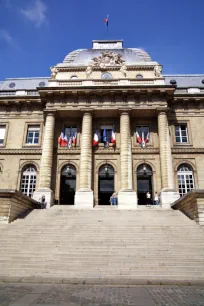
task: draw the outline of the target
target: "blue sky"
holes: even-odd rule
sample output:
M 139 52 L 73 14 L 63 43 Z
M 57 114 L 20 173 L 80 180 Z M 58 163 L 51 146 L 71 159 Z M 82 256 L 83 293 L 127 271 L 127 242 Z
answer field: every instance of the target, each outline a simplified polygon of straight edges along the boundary
M 25 77 L 50 76 L 49 67 L 63 61 L 66 54 L 75 49 L 82 48 L 90 48 L 93 39 L 124 39 L 124 47 L 140 47 L 144 49 L 151 55 L 152 59 L 163 65 L 163 73 L 170 74 L 179 73 L 200 74 L 204 73 L 204 57 L 203 53 L 204 47 L 203 31 L 204 27 L 204 0 L 139 0 L 64 0 L 0 0 L 0 80 L 11 77 Z M 107 33 L 103 20 L 109 13 L 109 32 Z

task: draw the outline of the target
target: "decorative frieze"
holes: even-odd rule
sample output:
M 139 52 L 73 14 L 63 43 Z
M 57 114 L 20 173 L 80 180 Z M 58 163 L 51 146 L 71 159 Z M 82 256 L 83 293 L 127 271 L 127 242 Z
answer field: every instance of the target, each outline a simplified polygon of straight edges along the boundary
M 0 154 L 2 155 L 6 154 L 11 155 L 13 154 L 18 155 L 22 154 L 25 155 L 29 155 L 42 154 L 42 149 L 0 149 Z

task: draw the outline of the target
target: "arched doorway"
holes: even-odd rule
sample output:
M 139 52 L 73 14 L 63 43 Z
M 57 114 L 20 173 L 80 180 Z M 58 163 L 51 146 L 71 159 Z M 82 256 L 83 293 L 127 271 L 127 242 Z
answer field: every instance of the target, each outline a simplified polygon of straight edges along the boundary
M 114 191 L 114 168 L 110 165 L 106 164 L 106 165 L 101 166 L 99 170 L 98 196 L 98 201 L 99 205 L 110 205 L 110 198 Z
M 137 185 L 138 203 L 140 205 L 145 205 L 147 204 L 146 193 L 149 191 L 151 195 L 151 199 L 153 199 L 153 196 L 152 191 L 153 193 L 152 186 L 152 170 L 150 166 L 145 164 L 141 164 L 143 165 L 139 165 L 137 169 Z
M 61 174 L 60 189 L 60 204 L 67 205 L 73 205 L 74 203 L 74 199 L 76 188 L 76 169 L 73 165 L 69 164 L 62 168 Z

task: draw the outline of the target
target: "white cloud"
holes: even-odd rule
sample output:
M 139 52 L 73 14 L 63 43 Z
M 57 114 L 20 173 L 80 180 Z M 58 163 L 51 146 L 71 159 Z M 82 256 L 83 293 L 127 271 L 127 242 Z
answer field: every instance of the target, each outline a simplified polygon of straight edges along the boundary
M 4 43 L 11 47 L 17 49 L 15 50 L 20 50 L 20 48 L 18 44 L 15 40 L 10 34 L 7 30 L 3 29 L 0 29 L 0 41 L 4 41 Z
M 3 29 L 1 29 L 0 32 L 0 39 L 7 43 L 7 44 L 14 45 L 15 43 L 12 37 L 8 32 L 9 31 L 7 31 Z
M 43 0 L 34 0 L 33 5 L 31 6 L 26 9 L 21 9 L 20 12 L 30 21 L 35 23 L 36 27 L 40 27 L 44 24 L 46 24 L 48 23 L 46 15 L 47 8 L 45 4 L 41 1 Z

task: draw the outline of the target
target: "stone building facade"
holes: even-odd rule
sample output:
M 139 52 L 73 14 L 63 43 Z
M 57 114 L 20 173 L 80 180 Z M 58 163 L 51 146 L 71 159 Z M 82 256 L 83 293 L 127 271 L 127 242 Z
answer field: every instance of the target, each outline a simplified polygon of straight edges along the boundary
M 47 207 L 60 204 L 74 204 L 76 208 L 90 208 L 96 205 L 109 204 L 109 197 L 114 191 L 118 193 L 118 208 L 124 209 L 135 208 L 146 203 L 146 192 L 150 192 L 152 200 L 156 191 L 160 196 L 161 207 L 167 208 L 179 197 L 193 189 L 204 189 L 204 75 L 163 75 L 161 65 L 150 58 L 149 54 L 140 49 L 123 48 L 123 41 L 93 41 L 92 49 L 82 49 L 73 51 L 66 56 L 63 62 L 51 68 L 51 76 L 46 78 L 26 78 L 10 79 L 0 82 L 0 189 L 17 189 L 39 201 L 44 196 Z M 99 145 L 93 146 L 94 134 L 98 137 Z

